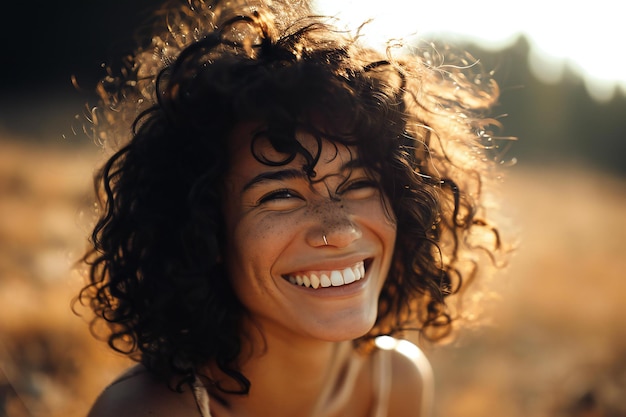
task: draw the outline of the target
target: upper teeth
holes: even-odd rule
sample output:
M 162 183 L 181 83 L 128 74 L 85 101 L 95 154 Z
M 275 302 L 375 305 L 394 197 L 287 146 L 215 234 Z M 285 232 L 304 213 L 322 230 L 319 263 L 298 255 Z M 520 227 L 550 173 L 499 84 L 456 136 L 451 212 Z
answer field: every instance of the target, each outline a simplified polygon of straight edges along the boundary
M 364 262 L 361 261 L 353 266 L 340 270 L 336 270 L 309 272 L 303 272 L 288 276 L 289 281 L 294 284 L 316 289 L 320 287 L 340 286 L 354 282 L 361 279 L 365 274 Z

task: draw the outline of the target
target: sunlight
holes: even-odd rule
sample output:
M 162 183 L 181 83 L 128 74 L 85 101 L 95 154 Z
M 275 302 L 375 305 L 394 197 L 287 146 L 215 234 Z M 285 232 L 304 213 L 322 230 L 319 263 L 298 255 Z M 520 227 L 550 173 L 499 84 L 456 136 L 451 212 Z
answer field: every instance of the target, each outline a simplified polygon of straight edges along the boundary
M 402 38 L 409 40 L 421 36 L 438 34 L 473 42 L 494 51 L 509 46 L 523 33 L 531 43 L 530 61 L 531 67 L 539 79 L 548 82 L 559 82 L 565 66 L 582 77 L 589 92 L 597 101 L 609 100 L 619 88 L 626 94 L 626 55 L 619 52 L 624 48 L 617 44 L 626 38 L 626 28 L 615 3 L 608 0 L 598 0 L 586 6 L 562 1 L 531 0 L 505 4 L 496 0 L 484 0 L 479 3 L 457 0 L 420 2 L 416 0 L 385 0 L 386 9 L 376 8 L 381 3 L 370 0 L 314 0 L 317 12 L 334 16 L 348 28 L 357 28 L 362 22 L 372 19 L 365 29 L 364 38 L 372 47 L 380 48 L 386 45 L 379 39 Z

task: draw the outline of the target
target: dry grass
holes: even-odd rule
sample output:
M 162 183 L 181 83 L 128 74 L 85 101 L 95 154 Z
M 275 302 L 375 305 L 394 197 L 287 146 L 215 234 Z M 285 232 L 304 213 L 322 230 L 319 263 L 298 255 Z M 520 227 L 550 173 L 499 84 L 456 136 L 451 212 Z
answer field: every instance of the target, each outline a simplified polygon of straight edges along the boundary
M 454 345 L 429 349 L 438 376 L 440 415 L 448 417 L 499 416 L 626 416 L 626 400 L 623 395 L 615 396 L 612 391 L 626 392 L 626 279 L 626 181 L 571 166 L 515 168 L 506 180 L 504 205 L 512 223 L 519 229 L 520 243 L 507 271 L 490 284 L 498 297 L 485 312 L 490 324 L 478 330 L 464 330 Z
M 91 177 L 99 154 L 65 146 L 25 144 L 5 141 L 0 143 L 0 333 L 0 415 L 17 416 L 83 416 L 97 393 L 117 372 L 125 361 L 109 353 L 104 345 L 91 338 L 87 326 L 70 312 L 70 302 L 83 281 L 78 274 L 71 272 L 84 247 L 90 206 Z
M 437 414 L 442 417 L 527 416 L 626 416 L 626 402 L 620 394 L 626 390 L 626 281 L 623 272 L 626 268 L 626 182 L 576 167 L 517 167 L 509 173 L 504 186 L 505 206 L 511 224 L 520 230 L 520 246 L 508 269 L 489 285 L 497 297 L 484 305 L 484 313 L 492 320 L 480 329 L 462 330 L 456 342 L 443 346 L 426 347 L 437 376 Z M 92 339 L 85 324 L 70 312 L 70 301 L 83 281 L 70 268 L 84 247 L 92 172 L 99 155 L 88 150 L 57 146 L 28 146 L 6 141 L 0 144 L 0 416 L 82 416 L 99 391 L 127 362 L 109 352 L 103 344 Z

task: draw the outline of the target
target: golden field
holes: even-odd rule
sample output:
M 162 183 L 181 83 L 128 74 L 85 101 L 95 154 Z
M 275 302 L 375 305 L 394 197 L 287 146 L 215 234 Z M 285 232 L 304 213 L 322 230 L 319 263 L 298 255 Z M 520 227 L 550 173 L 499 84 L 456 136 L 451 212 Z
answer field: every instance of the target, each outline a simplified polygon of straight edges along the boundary
M 626 416 L 626 180 L 585 169 L 583 164 L 532 166 L 521 163 L 507 171 L 502 185 L 504 211 L 511 230 L 517 234 L 518 247 L 507 268 L 486 285 L 493 296 L 485 299 L 483 307 L 484 326 L 460 331 L 455 341 L 445 345 L 423 347 L 434 365 L 437 387 L 437 417 L 467 417 L 568 416 L 605 417 Z M 91 214 L 91 178 L 100 155 L 95 145 L 78 147 L 61 143 L 43 144 L 4 139 L 0 143 L 0 416 L 82 417 L 98 393 L 127 362 L 110 352 L 103 343 L 93 340 L 85 323 L 71 312 L 70 301 L 82 284 L 82 277 L 71 269 L 84 248 Z

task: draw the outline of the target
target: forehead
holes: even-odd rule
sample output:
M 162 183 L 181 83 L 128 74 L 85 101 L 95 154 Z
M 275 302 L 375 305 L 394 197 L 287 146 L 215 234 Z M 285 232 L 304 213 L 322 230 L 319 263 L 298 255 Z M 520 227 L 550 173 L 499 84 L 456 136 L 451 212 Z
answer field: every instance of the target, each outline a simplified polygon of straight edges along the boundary
M 324 137 L 317 137 L 312 133 L 305 130 L 296 130 L 294 137 L 290 139 L 291 143 L 301 146 L 302 149 L 294 154 L 294 146 L 287 152 L 277 150 L 272 144 L 263 124 L 259 123 L 248 122 L 237 125 L 233 130 L 229 138 L 229 158 L 230 174 L 251 176 L 260 170 L 280 170 L 287 166 L 291 168 L 306 170 L 309 163 L 314 165 L 308 168 L 316 171 L 341 170 L 348 168 L 353 168 L 358 162 L 356 146 L 335 143 Z M 311 160 L 307 160 L 304 153 L 308 153 Z

